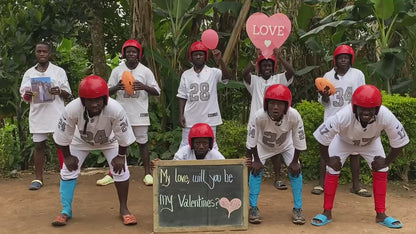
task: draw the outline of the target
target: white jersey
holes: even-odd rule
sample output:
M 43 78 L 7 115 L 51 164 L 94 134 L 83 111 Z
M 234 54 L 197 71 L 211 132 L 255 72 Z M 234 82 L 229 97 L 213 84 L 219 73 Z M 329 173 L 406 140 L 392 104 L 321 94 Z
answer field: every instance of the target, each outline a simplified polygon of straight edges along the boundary
M 293 76 L 291 79 L 287 80 L 285 73 L 279 73 L 281 74 L 276 74 L 272 76 L 267 80 L 261 77 L 251 73 L 251 80 L 250 85 L 244 81 L 244 83 L 247 89 L 252 96 L 251 100 L 250 113 L 248 124 L 255 118 L 255 114 L 259 109 L 263 109 L 263 102 L 265 91 L 272 85 L 277 84 L 281 84 L 287 86 L 293 83 Z
M 175 154 L 173 160 L 197 160 L 194 150 L 191 149 L 189 145 L 185 145 L 185 146 L 179 148 L 179 149 Z M 205 160 L 214 160 L 225 159 L 225 158 L 219 151 L 215 149 L 211 149 L 206 155 L 204 159 Z
M 368 124 L 366 128 L 363 128 L 353 112 L 351 106 L 346 106 L 335 115 L 327 119 L 313 134 L 317 141 L 321 144 L 327 146 L 331 144 L 331 142 L 337 133 L 341 140 L 351 145 L 364 147 L 371 144 L 374 141 L 380 141 L 380 133 L 384 130 L 388 136 L 391 147 L 396 148 L 402 147 L 409 143 L 409 139 L 404 128 L 392 112 L 382 105 L 376 117 L 375 122 Z
M 54 95 L 55 99 L 51 102 L 38 103 L 34 103 L 30 102 L 29 121 L 29 127 L 30 133 L 52 133 L 55 128 L 55 124 L 60 116 L 64 108 L 64 102 L 63 98 L 57 95 Z M 23 96 L 25 92 L 31 90 L 31 79 L 36 78 L 49 77 L 51 82 L 52 87 L 58 86 L 62 90 L 64 90 L 70 94 L 71 94 L 71 90 L 68 81 L 66 73 L 63 69 L 49 62 L 48 69 L 44 72 L 40 72 L 35 69 L 36 65 L 32 67 L 25 72 L 21 83 L 20 90 L 21 95 Z
M 131 96 L 124 91 L 126 90 L 118 90 L 117 93 L 116 100 L 122 105 L 126 112 L 131 125 L 134 126 L 150 126 L 150 120 L 148 110 L 148 95 L 147 91 L 143 90 L 137 90 Z M 123 63 L 112 70 L 108 83 L 109 88 L 116 86 L 121 79 L 124 71 L 130 71 L 132 74 L 135 80 L 140 82 L 148 86 L 156 89 L 160 94 L 160 89 L 152 71 L 144 65 L 140 63 L 138 65 L 135 69 L 131 70 Z
M 318 100 L 325 108 L 324 119 L 326 119 L 334 114 L 345 106 L 351 103 L 352 96 L 355 90 L 359 87 L 365 84 L 365 79 L 364 75 L 360 70 L 353 68 L 349 68 L 347 72 L 344 76 L 337 75 L 338 79 L 335 78 L 335 71 L 336 70 L 332 69 L 323 76 L 327 79 L 334 85 L 336 89 L 336 94 L 329 96 L 329 102 L 327 103 L 322 101 L 322 98 L 319 94 Z
M 186 122 L 186 127 L 190 128 L 197 123 L 205 123 L 211 126 L 217 126 L 222 124 L 222 120 L 218 102 L 217 89 L 217 85 L 219 82 L 227 84 L 228 80 L 222 80 L 222 71 L 217 68 L 212 68 L 205 65 L 200 73 L 196 73 L 193 67 L 183 72 L 178 90 L 177 98 L 178 97 L 186 100 L 184 111 L 184 115 Z
M 95 116 L 91 118 L 86 114 L 85 107 L 82 105 L 80 97 L 69 103 L 62 114 L 56 127 L 53 137 L 56 144 L 64 146 L 71 145 L 71 148 L 79 150 L 101 150 L 114 148 L 120 146 L 126 147 L 133 143 L 136 139 L 134 135 L 126 114 L 123 108 L 118 102 L 111 98 L 109 98 L 107 104 L 98 116 Z M 87 122 L 85 134 L 83 132 L 86 120 Z
M 302 119 L 298 111 L 291 107 L 290 106 L 288 112 L 283 117 L 279 126 L 277 122 L 272 120 L 269 116 L 267 112 L 261 109 L 256 112 L 254 123 L 252 122 L 254 129 L 250 134 L 249 145 L 250 148 L 257 146 L 258 153 L 260 160 L 264 160 L 273 156 L 294 148 L 298 150 L 306 150 L 306 144 L 304 128 Z

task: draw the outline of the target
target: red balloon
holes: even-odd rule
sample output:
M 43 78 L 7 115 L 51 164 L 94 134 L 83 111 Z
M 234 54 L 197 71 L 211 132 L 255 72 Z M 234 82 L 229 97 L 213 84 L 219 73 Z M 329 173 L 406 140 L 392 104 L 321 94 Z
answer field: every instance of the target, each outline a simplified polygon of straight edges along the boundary
M 213 50 L 214 49 L 217 47 L 219 39 L 218 35 L 216 31 L 211 29 L 210 29 L 203 31 L 201 38 L 202 43 L 208 48 Z

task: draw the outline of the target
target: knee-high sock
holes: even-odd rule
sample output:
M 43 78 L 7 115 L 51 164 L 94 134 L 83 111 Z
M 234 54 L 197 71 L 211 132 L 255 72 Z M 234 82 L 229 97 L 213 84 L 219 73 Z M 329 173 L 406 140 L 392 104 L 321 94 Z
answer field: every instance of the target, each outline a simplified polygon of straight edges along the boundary
M 386 172 L 373 172 L 373 191 L 374 197 L 375 209 L 377 213 L 384 213 L 386 209 L 385 206 L 386 197 L 387 183 L 387 179 L 388 173 Z
M 302 208 L 302 197 L 303 179 L 302 174 L 298 174 L 300 175 L 297 177 L 292 176 L 290 172 L 289 174 L 289 178 L 291 183 L 293 199 L 294 203 L 294 208 L 298 208 L 296 209 Z
M 60 169 L 62 169 L 64 161 L 64 158 L 63 153 L 61 149 L 57 149 L 58 158 L 60 167 Z
M 249 184 L 249 198 L 250 206 L 253 207 L 257 206 L 258 197 L 260 192 L 262 180 L 263 171 L 262 171 L 256 176 L 254 176 L 250 171 Z
M 324 210 L 332 210 L 334 201 L 335 195 L 337 189 L 339 177 L 339 175 L 334 175 L 327 172 L 325 177 L 324 192 Z
M 60 212 L 67 215 L 70 217 L 72 217 L 72 202 L 74 194 L 74 190 L 76 185 L 77 179 L 67 180 L 62 180 L 61 178 L 60 185 L 60 189 L 61 201 L 63 208 L 62 212 Z

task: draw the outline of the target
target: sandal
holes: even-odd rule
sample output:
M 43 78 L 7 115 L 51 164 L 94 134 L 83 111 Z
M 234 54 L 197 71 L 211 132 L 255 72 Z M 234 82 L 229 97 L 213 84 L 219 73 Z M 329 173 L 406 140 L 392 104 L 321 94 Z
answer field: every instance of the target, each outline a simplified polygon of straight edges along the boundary
M 70 218 L 71 217 L 64 215 L 66 214 L 59 214 L 61 215 L 57 216 L 51 224 L 54 226 L 64 226 L 68 223 L 67 222 Z
M 126 225 L 135 225 L 137 224 L 137 220 L 134 215 L 130 214 L 126 214 L 128 215 L 122 215 L 121 217 L 123 220 L 123 224 Z
M 281 190 L 286 190 L 287 188 L 287 187 L 283 181 L 275 181 L 274 185 L 276 189 Z
M 316 186 L 312 189 L 311 193 L 316 195 L 320 195 L 324 192 L 324 188 L 319 185 L 317 186 Z
M 42 181 L 38 180 L 33 180 L 30 185 L 29 188 L 29 190 L 39 190 L 43 185 Z
M 350 192 L 358 195 L 364 197 L 370 197 L 372 196 L 371 192 L 370 192 L 364 188 L 360 188 L 360 189 L 354 191 L 352 187 L 350 190 Z

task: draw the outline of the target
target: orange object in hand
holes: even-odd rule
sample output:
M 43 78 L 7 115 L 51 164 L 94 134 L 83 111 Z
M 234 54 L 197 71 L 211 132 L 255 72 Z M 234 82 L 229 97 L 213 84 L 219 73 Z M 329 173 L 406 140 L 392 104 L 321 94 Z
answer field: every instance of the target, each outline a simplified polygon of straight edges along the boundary
M 316 87 L 320 92 L 330 94 L 328 95 L 332 95 L 336 93 L 336 90 L 334 85 L 328 79 L 320 77 L 319 77 L 315 79 L 315 83 Z
M 122 75 L 122 79 L 121 80 L 124 85 L 124 88 L 127 94 L 132 95 L 134 95 L 134 82 L 135 80 L 131 72 L 129 71 L 124 71 Z

